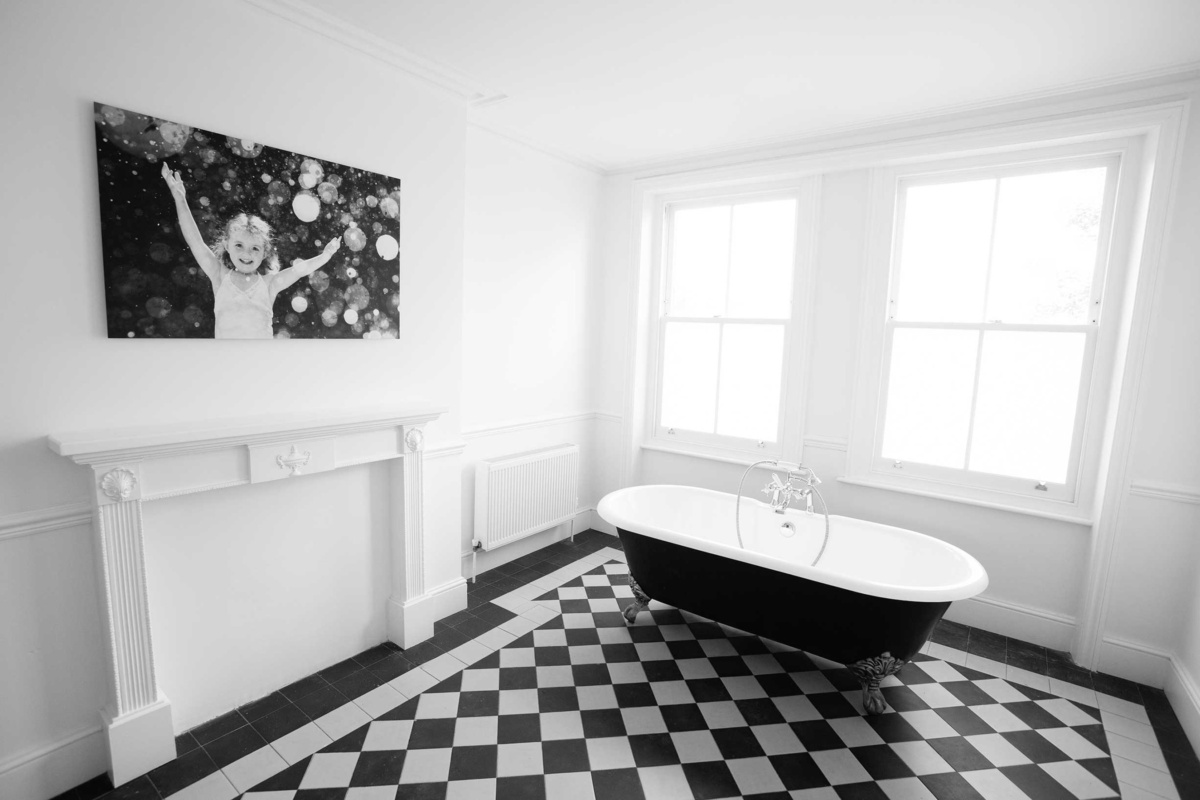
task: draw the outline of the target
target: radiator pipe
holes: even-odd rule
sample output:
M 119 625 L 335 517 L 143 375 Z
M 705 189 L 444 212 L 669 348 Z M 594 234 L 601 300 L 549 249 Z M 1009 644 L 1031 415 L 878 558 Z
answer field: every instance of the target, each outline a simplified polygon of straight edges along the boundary
M 477 552 L 481 549 L 482 545 L 481 541 L 475 538 L 472 542 L 472 570 L 471 583 L 475 585 L 477 576 Z

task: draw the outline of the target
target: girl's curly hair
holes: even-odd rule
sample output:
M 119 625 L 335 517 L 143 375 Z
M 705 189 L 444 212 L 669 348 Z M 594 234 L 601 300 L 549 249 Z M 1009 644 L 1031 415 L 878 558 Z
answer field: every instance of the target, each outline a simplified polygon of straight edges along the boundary
M 257 270 L 260 275 L 266 275 L 280 271 L 280 264 L 271 226 L 258 216 L 239 213 L 226 223 L 224 230 L 213 248 L 213 252 L 227 269 L 235 269 L 228 253 L 228 240 L 235 232 L 246 232 L 261 238 L 264 242 L 264 256 Z

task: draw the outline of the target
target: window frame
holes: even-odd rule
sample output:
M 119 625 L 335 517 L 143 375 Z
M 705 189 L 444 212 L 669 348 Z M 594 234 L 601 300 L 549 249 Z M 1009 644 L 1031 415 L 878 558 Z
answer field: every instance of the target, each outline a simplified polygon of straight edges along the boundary
M 935 160 L 873 170 L 868 249 L 868 287 L 864 294 L 862 335 L 858 349 L 860 366 L 844 482 L 897 490 L 1083 522 L 1090 520 L 1099 468 L 1099 452 L 1116 360 L 1116 343 L 1124 310 L 1130 234 L 1141 144 L 1133 138 L 1113 138 L 1091 142 Z M 902 192 L 912 187 L 980 178 L 1036 174 L 1101 165 L 1108 169 L 1093 276 L 1090 313 L 1087 323 L 1076 325 L 1002 323 L 925 323 L 895 320 L 903 226 Z M 982 348 L 984 330 L 1080 331 L 1086 335 L 1067 478 L 1061 483 L 1046 482 L 1040 490 L 1036 478 L 1017 478 L 923 464 L 902 464 L 898 470 L 882 453 L 892 346 L 897 328 L 951 328 L 980 330 L 978 348 Z M 977 355 L 976 378 L 980 368 Z
M 762 182 L 718 189 L 663 193 L 654 198 L 652 225 L 652 319 L 650 323 L 646 427 L 643 446 L 648 449 L 704 455 L 719 458 L 778 458 L 797 449 L 801 419 L 796 398 L 803 398 L 803 377 L 807 372 L 806 333 L 811 320 L 810 289 L 817 205 L 818 178 L 809 177 L 797 180 Z M 669 219 L 673 211 L 770 200 L 791 199 L 796 201 L 790 306 L 787 318 L 699 317 L 670 316 L 672 226 Z M 719 326 L 719 330 L 732 323 L 783 327 L 783 340 L 776 441 L 770 442 L 740 437 L 671 428 L 661 425 L 666 328 L 667 322 L 694 322 Z M 718 407 L 719 414 L 719 370 L 718 366 Z M 718 344 L 718 365 L 722 354 Z

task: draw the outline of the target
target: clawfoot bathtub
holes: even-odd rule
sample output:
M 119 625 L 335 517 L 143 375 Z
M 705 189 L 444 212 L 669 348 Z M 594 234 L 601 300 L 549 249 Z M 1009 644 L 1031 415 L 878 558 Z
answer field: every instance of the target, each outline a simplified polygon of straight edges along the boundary
M 653 599 L 846 665 L 862 684 L 864 710 L 875 715 L 887 708 L 878 683 L 901 669 L 921 648 L 952 601 L 973 597 L 987 587 L 987 574 L 979 562 L 959 548 L 920 533 L 842 516 L 830 516 L 829 542 L 818 566 L 810 566 L 822 545 L 824 518 L 793 509 L 777 515 L 768 505 L 743 496 L 739 509 L 744 549 L 739 547 L 734 522 L 736 496 L 695 487 L 660 485 L 625 488 L 605 496 L 597 507 L 601 517 L 618 529 L 629 567 L 635 601 L 625 610 L 630 622 Z

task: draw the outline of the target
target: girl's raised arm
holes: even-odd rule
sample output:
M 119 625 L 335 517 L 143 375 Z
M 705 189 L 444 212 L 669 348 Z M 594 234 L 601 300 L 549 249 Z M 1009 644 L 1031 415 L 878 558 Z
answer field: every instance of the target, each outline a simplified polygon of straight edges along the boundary
M 341 246 L 341 237 L 335 235 L 326 245 L 321 254 L 306 260 L 296 260 L 292 266 L 277 273 L 270 281 L 270 289 L 272 300 L 281 291 L 292 285 L 301 278 L 311 274 L 325 265 L 333 256 Z
M 195 222 L 186 198 L 186 190 L 178 172 L 173 173 L 165 162 L 162 168 L 162 175 L 168 186 L 174 199 L 181 232 L 194 257 L 204 272 L 214 284 L 218 281 L 221 268 L 219 259 L 205 243 Z

